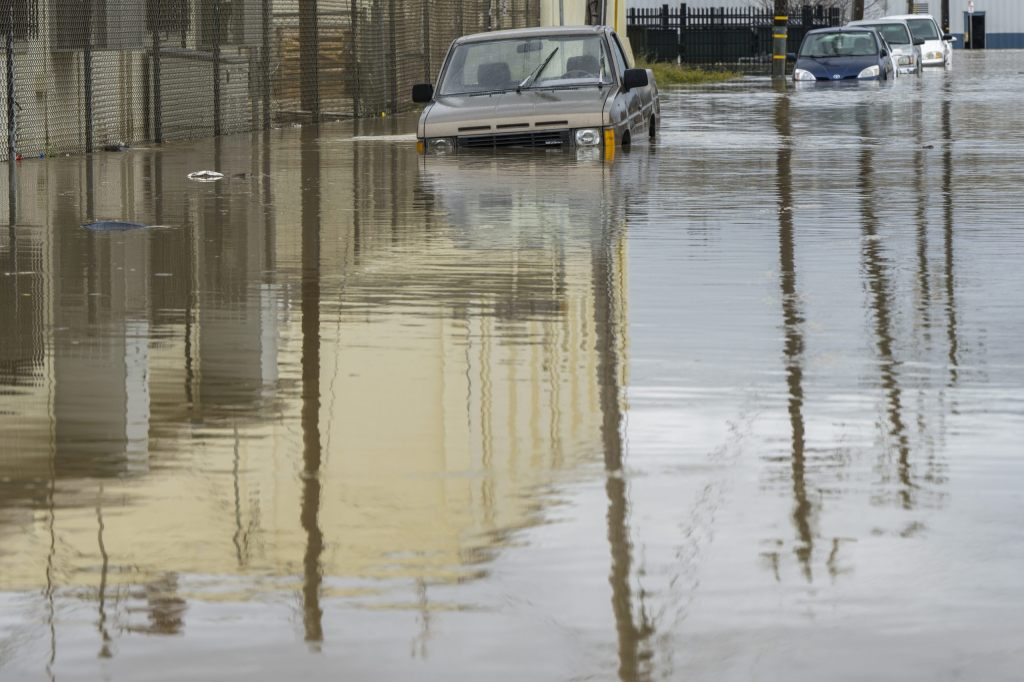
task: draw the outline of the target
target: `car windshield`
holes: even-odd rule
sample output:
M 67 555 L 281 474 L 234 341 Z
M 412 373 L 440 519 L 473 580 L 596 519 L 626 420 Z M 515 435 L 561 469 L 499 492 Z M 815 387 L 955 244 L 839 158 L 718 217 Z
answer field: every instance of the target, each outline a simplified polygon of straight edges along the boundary
M 800 57 L 859 57 L 877 55 L 877 48 L 873 34 L 867 31 L 855 32 L 812 34 L 807 35 L 801 48 Z
M 907 22 L 915 39 L 924 40 L 939 40 L 939 35 L 936 26 L 933 20 L 929 19 L 908 19 Z
M 867 27 L 876 29 L 890 45 L 908 45 L 912 43 L 910 34 L 906 26 L 902 24 L 891 23 L 867 25 Z
M 470 94 L 514 90 L 522 84 L 532 88 L 550 88 L 612 83 L 611 70 L 603 45 L 603 37 L 596 35 L 574 36 L 558 35 L 464 43 L 455 48 L 439 88 L 440 95 Z

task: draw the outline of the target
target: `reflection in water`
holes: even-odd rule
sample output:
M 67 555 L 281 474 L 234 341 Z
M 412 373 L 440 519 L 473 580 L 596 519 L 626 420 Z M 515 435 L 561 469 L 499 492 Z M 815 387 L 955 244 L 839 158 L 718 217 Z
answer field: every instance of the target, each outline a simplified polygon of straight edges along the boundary
M 423 159 L 406 142 L 351 140 L 348 126 L 307 127 L 77 159 L 47 159 L 21 165 L 18 219 L 0 237 L 0 678 L 145 680 L 188 661 L 201 677 L 275 679 L 293 674 L 389 679 L 747 678 L 821 679 L 867 665 L 875 677 L 935 679 L 945 651 L 1015 652 L 991 594 L 1017 595 L 1012 519 L 1019 517 L 1012 436 L 1020 383 L 1018 366 L 1006 362 L 995 391 L 982 372 L 966 372 L 964 339 L 985 332 L 985 344 L 970 344 L 971 366 L 1014 355 L 1019 324 L 1005 295 L 1017 282 L 986 259 L 1016 257 L 1015 226 L 972 198 L 981 180 L 952 142 L 978 123 L 937 73 L 920 91 L 943 96 L 932 110 L 917 89 L 824 88 L 773 93 L 756 83 L 666 94 L 664 135 L 653 155 L 635 149 L 606 166 L 548 153 Z M 933 460 L 950 463 L 949 505 L 925 505 Z M 90 215 L 155 225 L 134 233 L 100 234 L 79 229 Z M 957 212 L 975 212 L 971 242 L 954 255 L 954 191 Z M 1020 174 L 998 154 L 999 173 L 982 179 L 1003 192 Z M 776 580 L 764 572 L 750 548 L 770 537 Z M 219 184 L 188 183 L 187 171 L 216 166 L 227 175 Z M 842 659 L 852 640 L 872 649 L 872 661 Z M 907 174 L 939 153 L 943 175 Z M 400 125 L 391 119 L 359 123 L 368 135 Z M 972 677 L 993 680 L 989 658 Z M 873 504 L 891 493 L 903 508 Z M 924 152 L 940 130 L 943 149 Z M 923 196 L 941 187 L 941 207 Z
M 321 489 L 320 474 L 321 463 L 320 402 L 320 325 L 321 193 L 320 188 L 321 164 L 318 131 L 314 126 L 302 128 L 301 145 L 301 255 L 302 273 L 301 296 L 302 332 L 302 404 L 301 413 L 303 452 L 301 524 L 306 536 L 306 546 L 303 561 L 303 619 L 306 642 L 322 642 L 323 636 L 320 591 L 322 579 L 321 557 L 324 542 L 319 523 Z
M 781 296 L 785 339 L 786 379 L 789 394 L 788 406 L 791 434 L 791 469 L 794 504 L 792 519 L 799 539 L 795 552 L 807 581 L 812 581 L 811 560 L 814 548 L 814 539 L 811 524 L 812 506 L 808 498 L 806 479 L 803 378 L 802 362 L 804 350 L 803 327 L 804 319 L 799 307 L 795 258 L 794 209 L 792 179 L 792 139 L 789 95 L 784 91 L 777 96 L 774 114 L 779 142 L 776 171 L 777 178 Z
M 954 199 L 953 180 L 953 139 L 951 109 L 953 97 L 950 89 L 950 85 L 947 81 L 943 86 L 944 96 L 941 100 L 941 124 L 943 145 L 942 200 L 944 244 L 944 272 L 947 326 L 949 378 L 950 387 L 957 383 L 959 367 L 959 343 L 957 333 L 957 320 L 955 294 L 954 265 L 954 216 L 953 203 Z
M 612 563 L 609 579 L 612 590 L 612 605 L 618 637 L 619 679 L 625 681 L 644 679 L 648 674 L 642 672 L 641 665 L 648 656 L 641 650 L 644 642 L 653 632 L 645 611 L 642 607 L 637 617 L 631 585 L 633 571 L 632 544 L 629 527 L 629 505 L 624 467 L 622 433 L 623 428 L 621 382 L 623 369 L 620 365 L 622 324 L 621 319 L 623 301 L 616 300 L 616 292 L 623 291 L 623 283 L 615 281 L 621 276 L 614 267 L 617 260 L 622 257 L 621 232 L 618 225 L 605 221 L 602 225 L 602 238 L 594 242 L 592 259 L 596 341 L 598 349 L 598 379 L 600 388 L 601 424 L 606 479 L 605 488 L 608 499 L 607 521 Z
M 911 479 L 910 444 L 903 413 L 904 400 L 899 378 L 900 363 L 895 356 L 893 332 L 892 307 L 889 278 L 882 246 L 883 238 L 878 229 L 876 188 L 874 182 L 876 173 L 873 146 L 875 142 L 870 132 L 873 111 L 865 105 L 858 109 L 857 118 L 860 128 L 862 143 L 859 157 L 860 205 L 863 244 L 862 248 L 863 266 L 869 297 L 869 306 L 872 312 L 881 386 L 885 392 L 889 425 L 888 435 L 894 438 L 897 457 L 896 469 L 899 482 L 898 494 L 903 508 L 909 509 L 913 506 L 912 490 L 916 487 Z

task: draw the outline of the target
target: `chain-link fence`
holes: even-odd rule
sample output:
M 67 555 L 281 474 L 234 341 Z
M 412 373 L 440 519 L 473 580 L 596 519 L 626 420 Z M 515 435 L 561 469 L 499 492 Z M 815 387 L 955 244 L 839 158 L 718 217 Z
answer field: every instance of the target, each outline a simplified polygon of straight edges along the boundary
M 435 78 L 450 42 L 461 34 L 538 25 L 541 0 L 0 0 L 0 38 L 4 55 L 0 62 L 0 88 L 6 104 L 0 108 L 0 127 L 9 142 L 0 151 L 0 158 L 68 153 L 265 128 L 281 122 L 325 120 L 397 111 L 407 106 L 411 84 Z

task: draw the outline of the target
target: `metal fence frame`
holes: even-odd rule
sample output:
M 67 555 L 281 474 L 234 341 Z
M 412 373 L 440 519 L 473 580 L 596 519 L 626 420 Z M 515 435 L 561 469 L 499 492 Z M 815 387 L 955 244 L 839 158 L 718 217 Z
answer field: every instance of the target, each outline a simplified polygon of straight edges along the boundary
M 743 7 L 689 7 L 686 2 L 676 6 L 665 4 L 658 8 L 630 8 L 627 14 L 627 30 L 635 54 L 650 60 L 720 66 L 741 67 L 753 70 L 768 69 L 772 61 L 772 33 L 774 14 L 771 8 Z M 787 50 L 795 53 L 807 31 L 816 28 L 841 25 L 844 19 L 842 11 L 835 7 L 804 5 L 789 13 Z
M 413 106 L 408 97 L 411 84 L 433 79 L 452 40 L 465 33 L 539 25 L 541 0 L 0 0 L 0 36 L 5 54 L 0 59 L 0 81 L 5 87 L 5 104 L 0 107 L 0 130 L 6 137 L 0 160 L 85 152 L 262 129 L 290 122 L 312 122 L 396 112 Z

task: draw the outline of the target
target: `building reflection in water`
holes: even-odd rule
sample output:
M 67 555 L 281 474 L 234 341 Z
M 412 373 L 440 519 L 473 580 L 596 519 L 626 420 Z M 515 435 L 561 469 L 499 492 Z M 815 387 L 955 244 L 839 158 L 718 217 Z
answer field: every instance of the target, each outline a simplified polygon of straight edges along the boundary
M 421 168 L 421 159 L 389 143 L 357 143 L 308 128 L 166 150 L 36 164 L 21 181 L 48 189 L 20 206 L 24 224 L 46 227 L 10 231 L 3 256 L 25 274 L 0 293 L 4 327 L 0 424 L 17 454 L 1 461 L 0 536 L 11 550 L 0 555 L 0 591 L 43 590 L 51 608 L 51 667 L 59 664 L 60 600 L 94 598 L 97 652 L 116 657 L 121 636 L 186 633 L 191 599 L 204 598 L 195 575 L 231 576 L 235 598 L 244 601 L 264 589 L 296 588 L 306 642 L 321 643 L 332 599 L 387 605 L 389 590 L 415 592 L 423 648 L 429 641 L 432 587 L 487 577 L 489 561 L 523 529 L 543 520 L 543 487 L 586 463 L 605 460 L 611 602 L 621 679 L 642 677 L 650 626 L 636 592 L 622 436 L 622 389 L 625 366 L 624 208 L 600 199 L 624 194 L 612 167 L 526 155 L 512 177 L 488 159 Z M 92 233 L 79 226 L 91 216 L 132 220 L 157 227 L 136 232 Z M 190 184 L 183 177 L 196 167 L 220 167 L 228 176 L 222 183 Z M 569 175 L 579 193 L 571 202 L 551 201 L 546 189 Z M 274 578 L 273 588 L 248 580 L 254 575 Z M 381 582 L 379 588 L 351 587 L 368 579 Z

